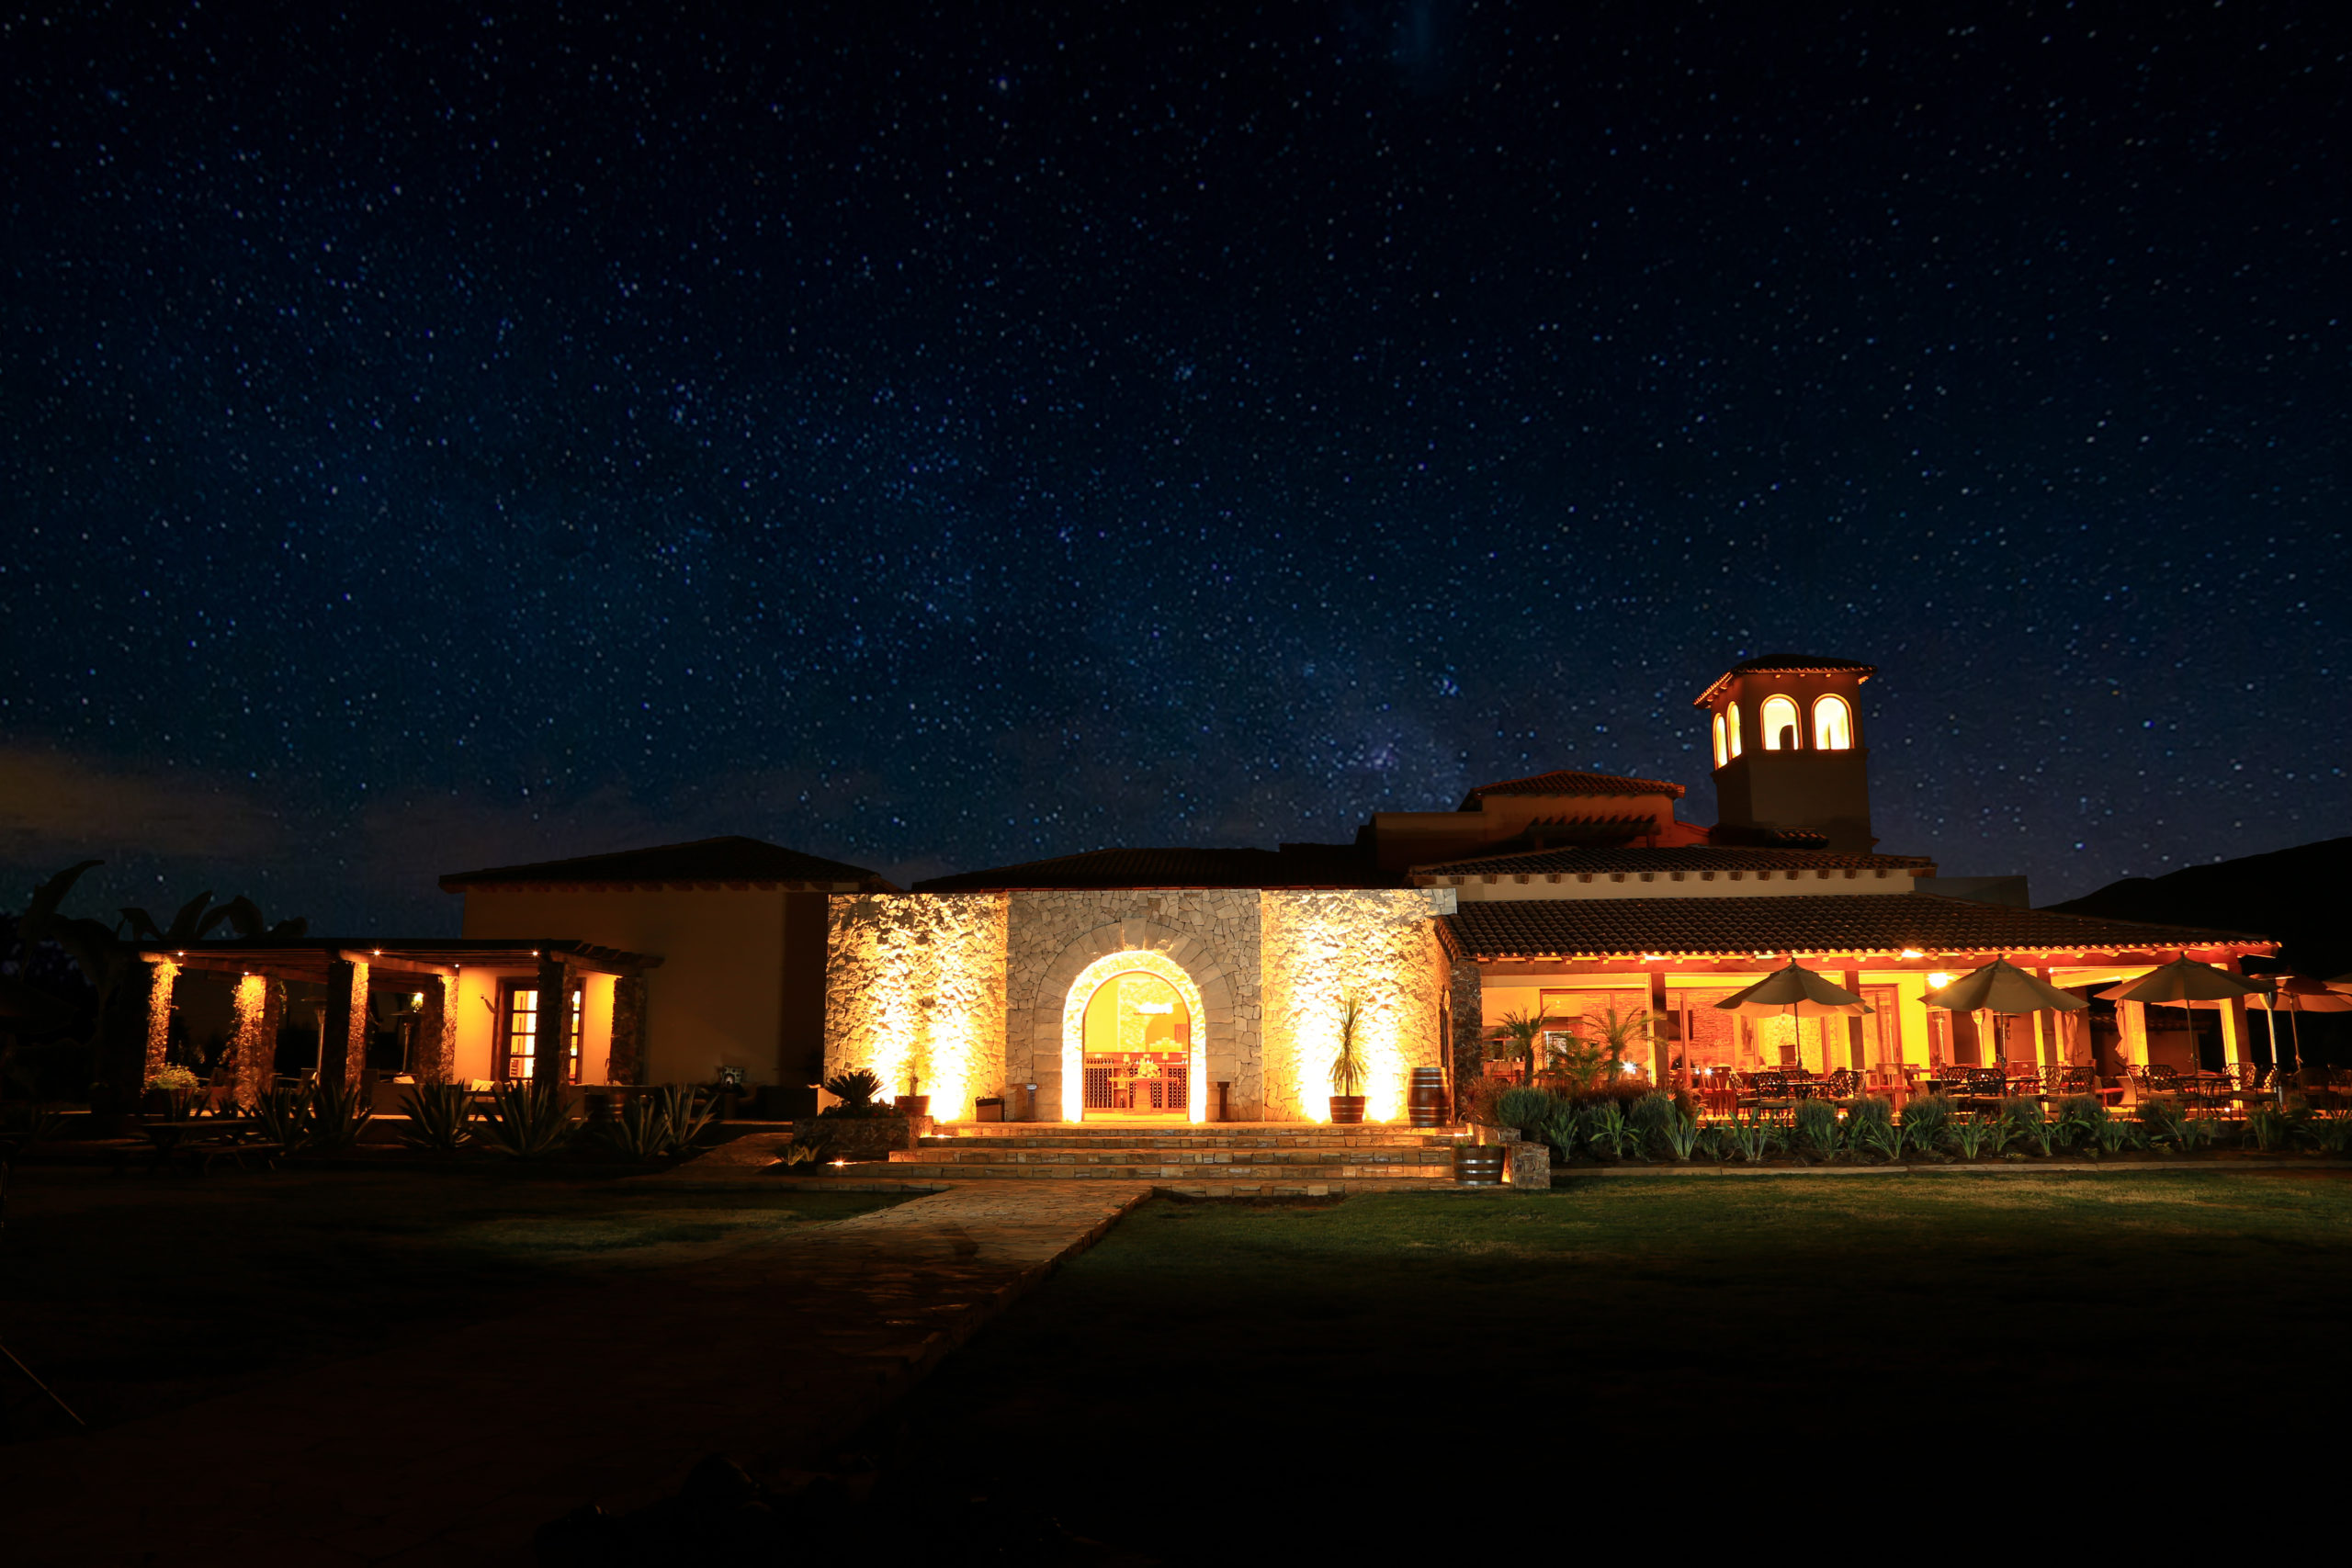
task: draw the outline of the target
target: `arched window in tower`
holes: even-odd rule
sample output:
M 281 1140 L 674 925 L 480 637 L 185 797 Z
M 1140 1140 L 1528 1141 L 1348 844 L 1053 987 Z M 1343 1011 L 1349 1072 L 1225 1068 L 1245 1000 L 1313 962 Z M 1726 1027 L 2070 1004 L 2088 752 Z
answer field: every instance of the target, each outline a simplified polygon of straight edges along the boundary
M 1813 707 L 1814 744 L 1817 750 L 1846 750 L 1853 747 L 1853 730 L 1850 708 L 1840 696 L 1826 694 L 1815 700 Z
M 1729 754 L 1733 759 L 1742 755 L 1743 746 L 1739 710 L 1736 703 L 1729 703 L 1725 705 L 1724 716 L 1728 722 L 1728 745 Z
M 1767 750 L 1795 750 L 1798 744 L 1799 714 L 1795 704 L 1783 694 L 1766 698 L 1760 708 L 1759 716 L 1764 734 L 1764 744 Z
M 1719 768 L 1724 765 L 1728 760 L 1725 720 L 1722 713 L 1718 712 L 1713 718 L 1713 748 L 1715 766 Z

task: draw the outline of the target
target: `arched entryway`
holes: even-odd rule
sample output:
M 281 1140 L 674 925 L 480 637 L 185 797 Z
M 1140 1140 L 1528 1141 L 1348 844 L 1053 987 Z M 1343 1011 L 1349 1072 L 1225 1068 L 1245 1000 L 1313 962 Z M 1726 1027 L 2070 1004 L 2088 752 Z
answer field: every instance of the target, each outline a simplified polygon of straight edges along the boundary
M 1206 1121 L 1205 1010 L 1199 989 L 1182 966 L 1157 951 L 1138 950 L 1110 953 L 1085 966 L 1066 997 L 1063 1024 L 1063 1118 L 1067 1120 L 1134 1120 L 1194 1122 Z

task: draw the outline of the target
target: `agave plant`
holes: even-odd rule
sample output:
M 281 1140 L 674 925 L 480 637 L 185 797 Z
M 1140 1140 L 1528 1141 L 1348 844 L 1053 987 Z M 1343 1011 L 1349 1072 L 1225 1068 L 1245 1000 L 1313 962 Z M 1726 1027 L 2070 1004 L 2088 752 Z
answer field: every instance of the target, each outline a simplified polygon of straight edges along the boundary
M 2092 1094 L 2065 1097 L 2059 1103 L 2054 1135 L 2059 1145 L 2069 1147 L 2084 1144 L 2096 1144 L 2104 1149 L 2106 1145 L 2098 1129 L 2112 1120 L 2104 1102 Z
M 668 1138 L 664 1153 L 684 1153 L 699 1136 L 716 1116 L 718 1107 L 708 1100 L 697 1101 L 692 1086 L 674 1084 L 663 1086 L 658 1102 L 667 1127 Z
M 2143 1129 L 2136 1122 L 2109 1116 L 2091 1123 L 2090 1132 L 2101 1154 L 2113 1154 L 2125 1149 L 2142 1146 L 2144 1142 Z
M 647 1160 L 659 1158 L 672 1145 L 671 1126 L 667 1111 L 661 1100 L 650 1097 L 639 1097 L 629 1100 L 612 1120 L 596 1124 L 599 1135 L 619 1154 L 631 1159 Z
M 1724 1125 L 1724 1131 L 1732 1147 L 1744 1161 L 1752 1164 L 1760 1163 L 1783 1142 L 1781 1129 L 1761 1116 L 1742 1119 L 1736 1118 Z
M 1821 1100 L 1808 1099 L 1797 1101 L 1794 1111 L 1795 1139 L 1821 1159 L 1833 1161 L 1843 1144 L 1837 1109 L 1833 1103 Z
M 1905 1145 L 1924 1155 L 1935 1153 L 1944 1141 L 1954 1117 L 1954 1105 L 1947 1096 L 1930 1095 L 1913 1100 L 1905 1108 L 1900 1120 Z
M 511 1083 L 499 1087 L 484 1112 L 484 1126 L 495 1148 L 517 1158 L 538 1158 L 561 1150 L 572 1138 L 576 1126 L 564 1096 L 551 1089 L 541 1089 L 536 1083 Z
M 1696 1122 L 1679 1109 L 1669 1104 L 1670 1121 L 1657 1133 L 1671 1156 L 1679 1163 L 1690 1161 L 1700 1142 L 1700 1129 Z
M 2257 1106 L 2248 1110 L 2245 1119 L 2246 1131 L 2258 1149 L 2267 1152 L 2275 1152 L 2290 1147 L 2298 1129 L 2295 1121 L 2286 1113 L 2273 1107 Z
M 1639 1147 L 1645 1152 L 1655 1146 L 1668 1145 L 1668 1130 L 1682 1121 L 1681 1113 L 1670 1096 L 1663 1092 L 1654 1090 L 1635 1100 L 1627 1119 L 1640 1139 Z
M 411 1129 L 402 1141 L 411 1147 L 439 1152 L 457 1152 L 472 1141 L 470 1095 L 463 1084 L 419 1084 L 402 1098 L 401 1108 L 411 1123 Z
M 2342 1154 L 2352 1142 L 2352 1112 L 2339 1111 L 2313 1112 L 2306 1123 L 2307 1134 L 2321 1150 L 2333 1154 Z
M 1586 1107 L 1582 1112 L 1580 1133 L 1583 1141 L 1597 1152 L 1605 1151 L 1613 1157 L 1621 1159 L 1638 1150 L 1641 1135 L 1627 1119 L 1619 1102 L 1613 1099 L 1605 1099 Z
M 2136 1114 L 2147 1140 L 2153 1145 L 2169 1145 L 2177 1149 L 2188 1147 L 2193 1135 L 2177 1103 L 2170 1100 L 2147 1100 L 2138 1105 Z
M 372 1108 L 363 1103 L 358 1087 L 332 1084 L 322 1079 L 312 1086 L 309 1107 L 309 1143 L 322 1149 L 342 1149 L 355 1145 L 368 1122 L 372 1119 Z
M 2224 1132 L 2224 1124 L 2217 1118 L 2209 1115 L 2185 1119 L 2184 1127 L 2188 1141 L 2183 1147 L 2210 1146 L 2220 1142 Z
M 290 1155 L 309 1141 L 311 1131 L 311 1103 L 308 1096 L 293 1089 L 277 1089 L 266 1095 L 257 1096 L 252 1113 L 266 1138 L 278 1145 L 281 1153 Z
M 1718 1123 L 1697 1128 L 1693 1150 L 1697 1156 L 1718 1162 L 1727 1159 L 1733 1151 L 1734 1144 L 1727 1129 Z
M 1554 1096 L 1552 1105 L 1541 1117 L 1527 1127 L 1526 1134 L 1549 1145 L 1564 1162 L 1574 1156 L 1579 1139 L 1580 1119 L 1575 1105 Z
M 1999 1116 L 2000 1125 L 2008 1131 L 2010 1140 L 2031 1145 L 2045 1157 L 2051 1155 L 2053 1128 L 2038 1099 L 2021 1096 L 2002 1100 Z
M 1997 1152 L 1999 1145 L 1995 1142 L 1995 1134 L 2001 1131 L 2003 1124 L 1979 1116 L 1966 1116 L 1954 1119 L 1946 1130 L 1948 1137 L 1962 1159 L 1975 1160 L 1987 1152 Z

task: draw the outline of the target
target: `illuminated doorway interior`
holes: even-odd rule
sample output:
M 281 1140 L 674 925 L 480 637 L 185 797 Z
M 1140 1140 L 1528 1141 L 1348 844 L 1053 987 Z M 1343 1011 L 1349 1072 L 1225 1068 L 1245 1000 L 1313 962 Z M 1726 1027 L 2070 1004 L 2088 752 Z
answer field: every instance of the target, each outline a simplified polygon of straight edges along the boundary
M 1184 998 L 1167 979 L 1137 969 L 1109 976 L 1093 992 L 1085 1008 L 1083 1026 L 1083 1117 L 1191 1121 L 1193 1020 Z

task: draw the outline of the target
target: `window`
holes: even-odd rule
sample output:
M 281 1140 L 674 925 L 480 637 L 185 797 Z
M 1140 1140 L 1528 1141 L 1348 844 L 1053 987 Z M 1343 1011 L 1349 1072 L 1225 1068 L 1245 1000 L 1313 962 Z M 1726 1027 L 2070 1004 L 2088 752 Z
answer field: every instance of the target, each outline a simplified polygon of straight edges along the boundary
M 523 1081 L 530 1079 L 536 1043 L 539 994 L 537 985 L 507 980 L 502 985 L 501 1032 L 498 1077 L 506 1081 Z M 571 997 L 567 1082 L 579 1082 L 582 1021 L 582 992 L 575 987 Z
M 1713 720 L 1713 744 L 1715 767 L 1721 768 L 1728 761 L 1725 722 L 1722 712 L 1717 712 Z
M 1842 698 L 1833 694 L 1826 694 L 1815 700 L 1813 709 L 1815 746 L 1820 750 L 1848 750 L 1854 746 L 1850 708 Z
M 1731 758 L 1738 758 L 1743 751 L 1740 720 L 1737 704 L 1726 704 L 1724 714 L 1728 721 L 1728 749 Z
M 1766 699 L 1760 707 L 1759 717 L 1764 734 L 1764 746 L 1769 750 L 1797 749 L 1799 716 L 1795 704 L 1786 696 L 1775 695 Z

